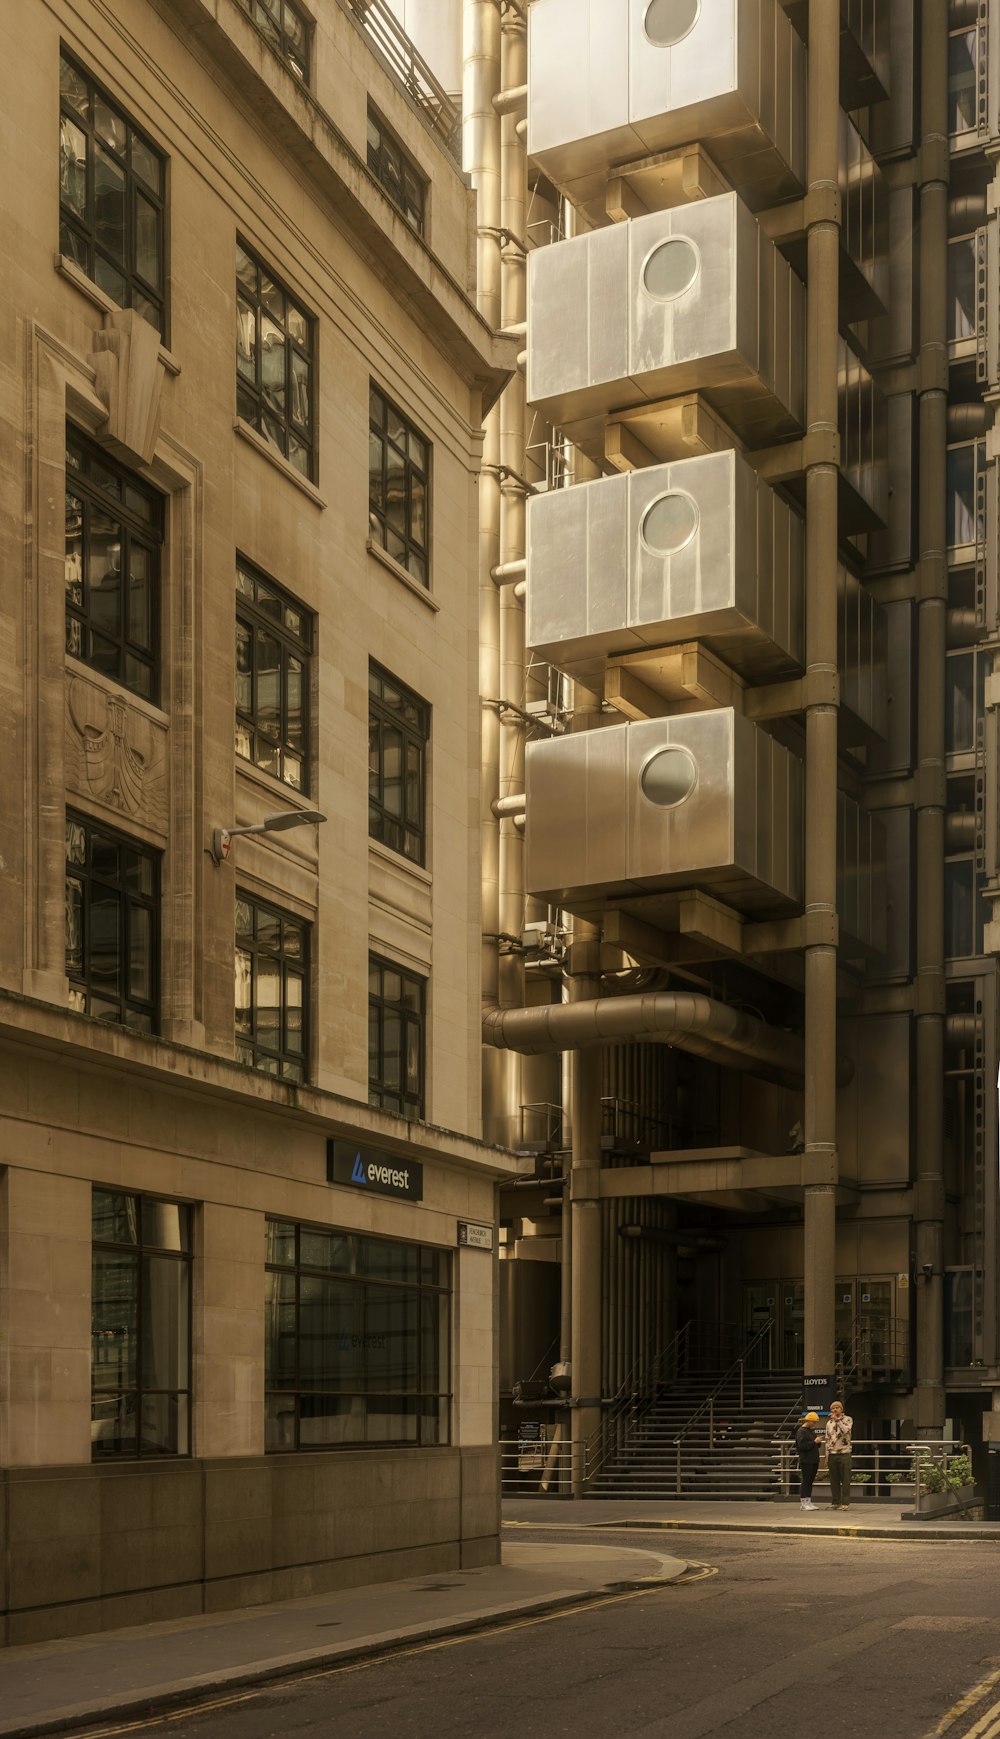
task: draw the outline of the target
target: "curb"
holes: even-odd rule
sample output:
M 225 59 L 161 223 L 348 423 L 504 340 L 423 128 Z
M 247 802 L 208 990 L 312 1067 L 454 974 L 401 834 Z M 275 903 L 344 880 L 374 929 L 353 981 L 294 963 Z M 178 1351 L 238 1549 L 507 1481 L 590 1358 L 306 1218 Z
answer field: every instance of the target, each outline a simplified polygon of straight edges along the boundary
M 682 1569 L 672 1576 L 649 1575 L 602 1584 L 599 1588 L 500 1607 L 460 1620 L 443 1619 L 397 1635 L 370 1639 L 339 1649 L 326 1648 L 273 1659 L 265 1665 L 239 1667 L 220 1674 L 207 1674 L 149 1689 L 144 1694 L 75 1705 L 53 1714 L 15 1726 L 0 1722 L 0 1739 L 29 1739 L 115 1719 L 158 1718 L 170 1710 L 190 1705 L 194 1713 L 216 1693 L 247 1688 L 354 1666 L 366 1660 L 404 1655 L 421 1644 L 488 1631 L 518 1618 L 539 1617 L 588 1606 L 614 1595 L 650 1592 L 684 1582 L 701 1571 L 685 1562 Z
M 578 1530 L 582 1525 L 594 1530 L 637 1531 L 676 1531 L 687 1532 L 764 1534 L 811 1539 L 818 1537 L 842 1537 L 927 1543 L 956 1541 L 1000 1544 L 1000 1535 L 989 1535 L 970 1527 L 950 1527 L 947 1534 L 918 1527 L 892 1528 L 863 1523 L 855 1525 L 821 1523 L 807 1526 L 777 1523 L 735 1522 L 714 1522 L 699 1520 L 629 1518 L 619 1522 L 605 1521 L 574 1525 Z M 544 1526 L 565 1529 L 575 1527 L 572 1523 L 533 1524 L 529 1522 L 509 1523 L 505 1526 Z

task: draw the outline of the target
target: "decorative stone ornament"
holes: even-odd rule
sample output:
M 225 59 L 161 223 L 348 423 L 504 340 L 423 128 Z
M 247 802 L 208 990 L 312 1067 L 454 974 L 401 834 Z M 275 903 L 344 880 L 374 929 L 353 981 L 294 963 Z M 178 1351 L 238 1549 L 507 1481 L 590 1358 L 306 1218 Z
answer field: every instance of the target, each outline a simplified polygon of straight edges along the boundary
M 75 783 L 80 791 L 129 816 L 136 816 L 152 827 L 162 829 L 165 818 L 165 793 L 163 783 L 163 732 L 120 692 L 109 694 L 90 681 L 76 676 L 68 685 L 67 706 L 77 751 L 73 758 L 78 771 Z
M 108 411 L 108 426 L 102 434 L 112 451 L 122 458 L 147 464 L 152 460 L 159 434 L 161 389 L 164 371 L 159 357 L 160 339 L 153 327 L 134 310 L 117 310 L 107 313 L 105 328 L 94 335 L 94 348 L 87 359 L 96 372 L 95 390 Z

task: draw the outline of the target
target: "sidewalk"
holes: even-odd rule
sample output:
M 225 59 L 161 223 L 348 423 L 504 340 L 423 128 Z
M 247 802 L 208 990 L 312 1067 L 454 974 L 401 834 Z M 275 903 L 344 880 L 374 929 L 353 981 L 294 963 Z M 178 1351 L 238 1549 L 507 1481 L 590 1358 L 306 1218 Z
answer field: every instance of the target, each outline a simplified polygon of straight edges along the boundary
M 516 1529 L 531 1527 L 585 1529 L 645 1528 L 655 1531 L 845 1536 L 926 1542 L 987 1541 L 1000 1544 L 1000 1522 L 954 1519 L 903 1519 L 901 1505 L 861 1498 L 843 1513 L 822 1504 L 813 1512 L 803 1512 L 797 1501 L 713 1502 L 542 1498 L 538 1499 L 504 1499 L 503 1516 L 510 1535 L 516 1538 Z
M 242 1610 L 0 1650 L 0 1735 L 12 1739 L 117 1716 L 151 1717 L 172 1703 L 309 1669 L 331 1667 L 370 1655 L 584 1602 L 616 1588 L 674 1581 L 684 1574 L 687 1564 L 652 1547 L 638 1550 L 608 1543 L 570 1544 L 553 1540 L 540 1544 L 518 1541 L 504 1544 L 503 1565 L 470 1571 L 443 1572 Z

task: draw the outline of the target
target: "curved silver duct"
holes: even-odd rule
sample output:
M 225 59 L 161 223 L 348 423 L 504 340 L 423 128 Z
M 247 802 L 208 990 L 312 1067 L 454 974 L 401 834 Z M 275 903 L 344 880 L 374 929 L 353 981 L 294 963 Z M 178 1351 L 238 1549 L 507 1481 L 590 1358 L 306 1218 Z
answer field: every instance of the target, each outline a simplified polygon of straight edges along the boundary
M 801 1090 L 804 1076 L 804 1045 L 800 1036 L 773 1028 L 755 1016 L 694 992 L 656 992 L 523 1008 L 504 1008 L 488 1003 L 483 1012 L 483 1041 L 495 1047 L 532 1055 L 645 1038 L 662 1041 L 729 1067 L 757 1070 L 768 1079 Z

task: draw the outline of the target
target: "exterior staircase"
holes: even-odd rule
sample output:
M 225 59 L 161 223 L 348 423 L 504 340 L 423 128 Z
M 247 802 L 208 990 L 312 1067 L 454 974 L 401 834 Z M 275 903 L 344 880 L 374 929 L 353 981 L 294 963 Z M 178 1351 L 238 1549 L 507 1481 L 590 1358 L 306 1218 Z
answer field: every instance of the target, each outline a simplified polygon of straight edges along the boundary
M 709 1501 L 765 1499 L 777 1494 L 779 1465 L 774 1441 L 791 1430 L 801 1408 L 802 1380 L 799 1371 L 729 1371 L 721 1381 L 718 1371 L 681 1375 L 637 1413 L 606 1448 L 588 1483 L 588 1495 L 599 1498 L 678 1499 Z

